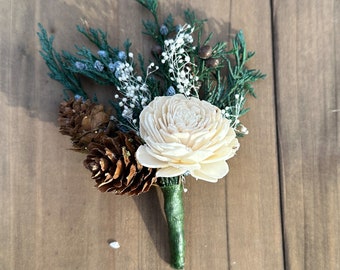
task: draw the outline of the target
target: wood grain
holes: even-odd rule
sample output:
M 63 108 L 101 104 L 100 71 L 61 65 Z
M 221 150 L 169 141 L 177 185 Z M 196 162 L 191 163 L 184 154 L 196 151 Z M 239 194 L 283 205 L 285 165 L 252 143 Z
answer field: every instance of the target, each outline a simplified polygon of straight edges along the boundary
M 340 207 L 339 162 L 340 158 L 339 139 L 339 113 L 335 111 L 339 105 L 339 32 L 339 21 L 340 11 L 338 1 L 274 1 L 275 57 L 278 115 L 278 124 L 280 147 L 280 164 L 281 170 L 285 250 L 287 269 L 340 269 Z
M 241 147 L 236 157 L 229 161 L 231 172 L 215 185 L 187 178 L 185 199 L 185 228 L 187 244 L 186 269 L 199 270 L 237 269 L 242 270 L 278 270 L 282 269 L 335 270 L 340 268 L 340 260 L 339 109 L 339 31 L 340 3 L 334 0 L 316 1 L 245 1 L 200 0 L 194 1 L 160 0 L 160 11 L 163 16 L 171 12 L 176 20 L 181 21 L 182 10 L 188 7 L 196 10 L 200 17 L 209 19 L 206 30 L 216 32 L 213 40 L 228 40 L 238 29 L 243 29 L 249 50 L 257 52 L 249 66 L 260 68 L 268 77 L 254 85 L 259 98 L 246 101 L 251 110 L 242 120 L 251 133 L 240 141 Z M 150 15 L 133 1 L 115 0 L 91 1 L 87 0 L 25 1 L 1 1 L 0 56 L 0 119 L 4 126 L 0 130 L 0 148 L 3 152 L 0 164 L 0 270 L 126 269 L 131 270 L 170 269 L 166 225 L 163 214 L 161 193 L 156 189 L 135 198 L 102 194 L 95 189 L 88 173 L 82 166 L 83 155 L 68 150 L 71 141 L 59 133 L 56 121 L 58 105 L 62 97 L 61 86 L 47 77 L 47 69 L 38 52 L 37 23 L 41 22 L 56 37 L 55 44 L 58 49 L 73 50 L 75 43 L 89 45 L 76 32 L 75 25 L 85 18 L 92 27 L 99 27 L 108 32 L 110 43 L 120 45 L 128 36 L 133 43 L 134 52 L 146 55 L 150 50 L 150 41 L 141 34 L 141 21 Z M 104 102 L 112 95 L 110 89 L 87 83 L 88 90 L 99 89 L 98 98 Z M 109 240 L 119 241 L 121 248 L 113 251 L 108 245 Z
M 236 158 L 231 161 L 231 168 L 234 168 L 227 179 L 227 203 L 230 269 L 283 269 L 283 259 L 281 229 L 279 184 L 276 141 L 273 64 L 272 56 L 271 15 L 270 3 L 266 1 L 233 1 L 231 7 L 231 27 L 234 31 L 238 29 L 243 29 L 249 50 L 257 51 L 250 64 L 258 68 L 268 75 L 264 81 L 257 82 L 255 86 L 258 99 L 249 98 L 248 105 L 251 109 L 249 114 L 245 116 L 244 122 L 249 130 L 249 135 L 241 140 L 241 148 Z

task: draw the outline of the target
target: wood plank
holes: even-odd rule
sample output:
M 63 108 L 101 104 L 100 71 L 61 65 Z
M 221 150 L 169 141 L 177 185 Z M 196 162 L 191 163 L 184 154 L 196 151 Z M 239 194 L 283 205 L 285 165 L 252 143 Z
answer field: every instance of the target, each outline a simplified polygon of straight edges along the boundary
M 66 150 L 70 145 L 69 138 L 59 135 L 56 120 L 58 103 L 62 99 L 61 86 L 47 77 L 47 69 L 38 53 L 37 22 L 42 22 L 48 30 L 56 35 L 55 45 L 60 49 L 73 50 L 73 43 L 84 44 L 84 40 L 76 34 L 75 26 L 83 17 L 94 27 L 100 27 L 109 33 L 110 41 L 114 44 L 121 43 L 127 36 L 133 41 L 136 53 L 149 54 L 150 44 L 141 34 L 141 21 L 148 14 L 133 1 L 94 1 L 84 0 L 46 1 L 38 0 L 22 3 L 12 0 L 0 4 L 3 14 L 0 19 L 5 27 L 1 28 L 1 59 L 7 64 L 1 66 L 0 83 L 0 114 L 6 128 L 0 130 L 1 139 L 0 144 L 5 153 L 5 158 L 1 159 L 0 190 L 0 269 L 125 269 L 170 269 L 166 227 L 161 208 L 162 200 L 161 195 L 157 189 L 136 198 L 103 194 L 94 189 L 88 173 L 82 166 L 83 155 Z M 274 110 L 273 82 L 271 52 L 270 9 L 265 1 L 250 5 L 245 1 L 189 1 L 161 0 L 161 13 L 166 15 L 170 10 L 178 20 L 183 9 L 189 6 L 197 10 L 198 14 L 209 19 L 208 31 L 215 31 L 228 37 L 231 29 L 243 28 L 250 49 L 256 51 L 257 55 L 250 65 L 258 67 L 268 74 L 268 79 L 255 85 L 259 94 L 258 100 L 249 100 L 251 111 L 244 120 L 251 133 L 242 140 L 242 147 L 236 158 L 230 162 L 231 172 L 227 178 L 214 185 L 200 181 L 187 180 L 186 186 L 189 190 L 185 197 L 187 253 L 187 269 L 282 269 L 282 255 Z M 111 239 L 117 240 L 122 247 L 117 250 L 109 249 L 107 241 Z M 99 95 L 101 101 L 111 95 L 104 87 Z
M 268 76 L 265 80 L 257 82 L 254 86 L 258 95 L 257 99 L 249 98 L 247 102 L 250 111 L 243 120 L 249 131 L 249 135 L 241 139 L 241 147 L 237 156 L 230 162 L 232 170 L 227 180 L 228 246 L 229 244 L 230 269 L 283 269 L 283 260 L 279 186 L 278 167 L 276 144 L 276 132 L 274 82 L 272 52 L 271 13 L 270 1 L 240 1 L 232 1 L 231 18 L 231 28 L 233 32 L 239 29 L 243 29 L 248 46 L 248 50 L 256 52 L 254 59 L 250 61 L 249 66 L 258 68 Z
M 9 57 L 10 53 L 10 46 L 4 46 L 5 42 L 10 42 L 10 34 L 9 27 L 0 27 L 0 57 L 4 63 L 0 67 L 0 119 L 4 124 L 3 128 L 0 131 L 0 146 L 3 150 L 3 154 L 0 160 L 0 168 L 1 172 L 0 181 L 0 252 L 0 269 L 12 268 L 10 257 L 12 248 L 8 237 L 10 234 L 12 224 L 11 223 L 12 218 L 10 196 L 10 188 L 9 183 L 10 175 L 10 171 L 8 167 L 10 163 L 10 150 L 7 139 L 8 139 L 10 130 L 8 126 L 9 122 L 7 116 L 7 110 L 8 108 L 5 104 L 10 85 L 11 84 L 8 71 L 11 62 Z M 9 22 L 11 8 L 10 7 L 10 2 L 1 4 L 3 14 L 0 18 L 0 21 L 3 25 Z
M 275 55 L 279 134 L 284 222 L 285 248 L 287 269 L 340 269 L 340 195 L 339 174 L 340 170 L 339 131 L 339 39 L 339 24 L 340 8 L 339 1 L 274 1 Z

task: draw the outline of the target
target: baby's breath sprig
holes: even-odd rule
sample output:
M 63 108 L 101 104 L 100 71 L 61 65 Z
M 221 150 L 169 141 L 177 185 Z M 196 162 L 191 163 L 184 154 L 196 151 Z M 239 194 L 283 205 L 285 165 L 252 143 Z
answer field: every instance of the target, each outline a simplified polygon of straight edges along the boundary
M 192 34 L 196 29 L 188 23 L 184 26 L 178 25 L 174 25 L 174 20 L 171 14 L 168 15 L 161 24 L 157 11 L 158 5 L 158 0 L 135 0 L 149 11 L 153 16 L 153 20 L 143 20 L 144 29 L 143 33 L 151 37 L 156 43 L 151 50 L 156 63 L 159 67 L 159 71 L 155 75 L 159 80 L 159 86 L 162 90 L 162 94 L 169 95 L 169 94 L 182 93 L 188 96 L 191 95 L 198 96 L 199 83 L 194 73 L 195 65 L 191 60 L 191 52 L 196 48 L 190 44 L 193 42 Z M 185 11 L 185 18 L 196 25 L 193 19 L 195 16 L 188 11 Z
M 191 44 L 192 44 L 193 40 L 192 33 L 194 29 L 189 25 L 185 25 L 182 27 L 180 27 L 176 36 L 174 39 L 168 39 L 164 41 L 164 50 L 162 53 L 161 63 L 166 65 L 165 72 L 166 72 L 165 76 L 169 78 L 172 82 L 172 83 L 176 88 L 178 92 L 188 96 L 192 95 L 198 97 L 198 90 L 200 86 L 198 79 L 199 79 L 195 74 L 195 64 L 191 60 L 190 54 L 194 48 Z
M 159 68 L 154 63 L 150 63 L 146 70 L 146 75 L 144 79 L 142 76 L 136 76 L 134 72 L 133 65 L 133 54 L 130 52 L 128 56 L 131 59 L 129 64 L 127 61 L 123 62 L 116 62 L 117 64 L 115 68 L 115 75 L 119 82 L 117 85 L 117 89 L 120 94 L 115 94 L 116 104 L 123 109 L 121 109 L 121 115 L 127 122 L 129 127 L 137 132 L 139 128 L 139 114 L 148 103 L 152 101 L 153 97 L 151 93 L 147 82 L 150 75 L 155 72 Z

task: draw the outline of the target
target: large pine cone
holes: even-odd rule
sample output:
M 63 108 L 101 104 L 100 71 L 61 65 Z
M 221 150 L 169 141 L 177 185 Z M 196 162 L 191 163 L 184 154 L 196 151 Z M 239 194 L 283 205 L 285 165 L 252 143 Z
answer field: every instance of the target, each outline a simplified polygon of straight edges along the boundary
M 103 132 L 108 125 L 110 118 L 109 114 L 104 111 L 104 106 L 92 103 L 90 100 L 83 101 L 81 98 L 77 99 L 71 98 L 70 100 L 61 102 L 59 109 L 59 116 L 58 121 L 60 125 L 60 131 L 62 134 L 71 136 L 71 140 L 76 148 L 82 149 L 86 148 L 89 143 L 95 141 L 99 141 L 104 134 Z
M 140 138 L 133 132 L 124 133 L 122 132 L 116 132 L 117 136 L 103 138 L 101 143 L 91 143 L 88 147 L 90 153 L 84 162 L 84 166 L 92 172 L 92 177 L 96 182 L 96 187 L 103 192 L 114 192 L 117 194 L 137 195 L 144 192 L 148 191 L 152 185 L 156 182 L 156 169 L 144 167 L 140 164 L 138 162 L 135 157 L 135 152 L 142 143 Z

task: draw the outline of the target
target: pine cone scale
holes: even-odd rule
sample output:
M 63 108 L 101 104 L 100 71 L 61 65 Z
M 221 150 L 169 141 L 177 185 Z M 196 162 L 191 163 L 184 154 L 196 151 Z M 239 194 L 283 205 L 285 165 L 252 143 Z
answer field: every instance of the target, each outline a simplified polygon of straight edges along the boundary
M 106 171 L 108 169 L 109 165 L 109 161 L 108 161 L 105 159 L 101 158 L 99 162 L 101 170 L 104 171 Z
M 120 177 L 122 170 L 123 166 L 123 162 L 120 160 L 118 160 L 116 164 L 116 169 L 115 167 L 114 174 L 112 176 L 113 179 L 118 179 Z

